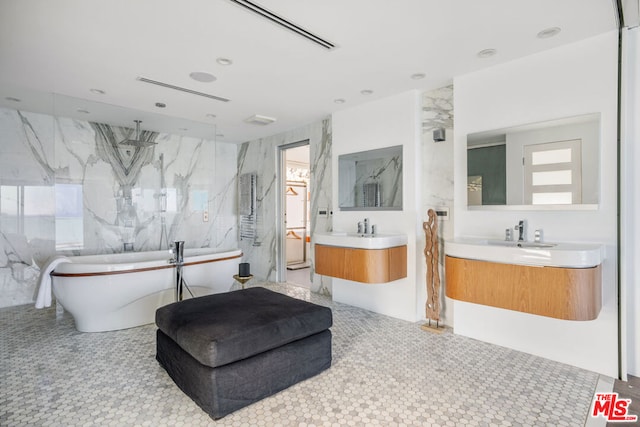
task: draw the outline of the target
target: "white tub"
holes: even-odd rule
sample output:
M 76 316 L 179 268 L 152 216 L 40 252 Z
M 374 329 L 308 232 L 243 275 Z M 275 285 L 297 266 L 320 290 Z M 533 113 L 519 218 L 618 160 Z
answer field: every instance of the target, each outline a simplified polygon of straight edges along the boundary
M 167 251 L 146 252 L 67 257 L 65 261 L 57 265 L 51 274 L 53 293 L 58 302 L 74 317 L 77 329 L 84 332 L 95 332 L 123 329 L 155 322 L 155 309 L 175 301 L 175 291 L 176 273 L 175 266 L 170 263 L 171 254 Z M 229 291 L 234 282 L 233 275 L 238 273 L 238 267 L 242 254 L 241 250 L 219 251 L 211 249 L 184 249 L 183 278 L 194 296 L 198 296 Z M 183 292 L 184 300 L 191 297 L 186 287 Z

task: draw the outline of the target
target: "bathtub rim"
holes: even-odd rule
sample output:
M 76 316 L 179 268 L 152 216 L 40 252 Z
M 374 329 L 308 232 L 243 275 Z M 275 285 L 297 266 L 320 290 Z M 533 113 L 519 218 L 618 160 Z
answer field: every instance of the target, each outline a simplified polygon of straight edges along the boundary
M 109 263 L 91 263 L 73 262 L 73 258 L 82 258 L 82 256 L 77 256 L 73 257 L 69 257 L 69 262 L 60 263 L 49 275 L 53 277 L 84 277 L 127 274 L 166 269 L 174 269 L 176 266 L 164 258 L 158 258 L 131 262 Z M 231 250 L 223 250 L 202 254 L 185 254 L 185 261 L 182 267 L 225 261 L 240 258 L 244 255 L 241 249 L 235 249 Z M 209 257 L 222 254 L 227 255 L 215 258 L 211 258 L 189 261 L 189 258 L 196 258 Z M 82 271 L 69 272 L 64 270 L 75 268 Z M 161 252 L 163 251 L 151 251 L 148 253 Z M 64 271 L 55 271 L 59 269 Z

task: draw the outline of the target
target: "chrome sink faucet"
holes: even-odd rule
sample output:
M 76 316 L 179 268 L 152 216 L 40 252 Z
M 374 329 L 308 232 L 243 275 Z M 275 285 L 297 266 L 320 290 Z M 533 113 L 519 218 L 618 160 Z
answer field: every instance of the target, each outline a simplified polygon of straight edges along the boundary
M 518 231 L 518 241 L 521 242 L 525 242 L 526 240 L 527 233 L 526 220 L 520 220 L 518 224 L 513 228 Z
M 375 234 L 376 232 L 376 226 L 373 224 L 371 224 L 369 218 L 365 218 L 363 222 L 358 222 L 357 225 L 357 234 L 361 236 L 371 236 Z

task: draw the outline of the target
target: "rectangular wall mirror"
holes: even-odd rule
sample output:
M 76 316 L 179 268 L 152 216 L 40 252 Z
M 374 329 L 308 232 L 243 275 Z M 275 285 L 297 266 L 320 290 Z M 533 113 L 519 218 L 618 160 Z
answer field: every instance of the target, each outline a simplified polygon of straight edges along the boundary
M 467 137 L 467 202 L 470 209 L 484 208 L 489 209 L 501 206 L 523 207 L 533 209 L 596 209 L 599 201 L 599 186 L 600 114 L 584 115 L 470 134 Z
M 402 210 L 402 194 L 403 190 L 402 177 L 402 145 L 342 155 L 338 157 L 339 208 L 343 210 Z

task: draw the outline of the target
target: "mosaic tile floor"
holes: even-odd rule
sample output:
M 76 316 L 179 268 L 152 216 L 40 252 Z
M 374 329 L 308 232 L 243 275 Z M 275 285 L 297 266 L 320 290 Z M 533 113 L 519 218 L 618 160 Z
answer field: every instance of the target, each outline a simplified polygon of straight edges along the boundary
M 288 285 L 266 284 L 268 288 L 320 304 L 331 306 L 334 314 L 333 339 L 333 366 L 321 374 L 215 422 L 181 392 L 155 360 L 155 327 L 150 325 L 119 331 L 99 333 L 80 333 L 75 330 L 72 317 L 54 309 L 36 310 L 29 305 L 0 309 L 0 426 L 162 426 L 166 425 L 185 426 L 290 426 L 351 425 L 518 426 L 522 425 L 573 426 L 584 425 L 598 378 L 597 374 L 523 353 L 447 333 L 438 335 L 422 331 L 418 324 L 402 321 L 331 301 L 302 288 Z
M 310 289 L 312 285 L 310 277 L 310 267 L 294 270 L 286 270 L 286 281 L 292 284 L 309 289 Z

